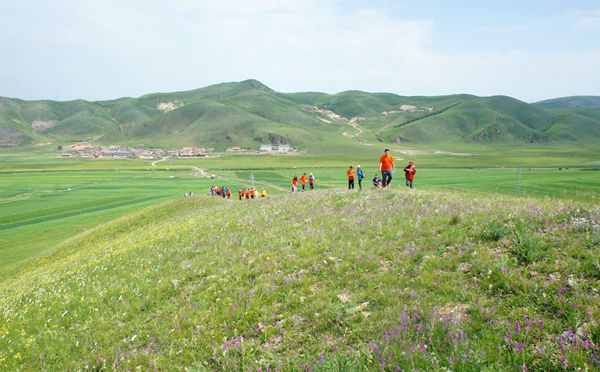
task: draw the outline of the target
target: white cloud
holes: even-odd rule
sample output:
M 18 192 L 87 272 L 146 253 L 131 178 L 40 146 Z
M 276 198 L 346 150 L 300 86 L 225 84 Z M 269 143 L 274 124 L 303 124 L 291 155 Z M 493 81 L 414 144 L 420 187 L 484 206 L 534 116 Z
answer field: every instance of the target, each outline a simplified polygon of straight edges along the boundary
M 575 24 L 578 28 L 594 30 L 600 30 L 600 15 L 598 16 L 586 16 L 578 19 Z
M 577 10 L 575 11 L 571 11 L 565 15 L 572 20 L 572 26 L 579 29 L 584 29 L 596 31 L 600 30 L 600 10 Z
M 41 0 L 18 1 L 8 0 L 0 5 L 0 13 L 15 15 L 0 24 L 0 53 L 8 58 L 0 59 L 0 81 L 6 83 L 0 89 L 12 89 L 0 94 L 29 98 L 68 99 L 72 98 L 105 99 L 127 95 L 136 96 L 151 92 L 192 89 L 220 82 L 255 78 L 280 91 L 323 91 L 332 93 L 350 89 L 392 92 L 405 95 L 422 95 L 468 93 L 483 95 L 506 94 L 529 100 L 569 94 L 598 93 L 600 54 L 597 49 L 566 54 L 545 55 L 526 50 L 476 52 L 467 44 L 460 54 L 449 51 L 442 53 L 434 49 L 433 41 L 445 40 L 434 18 L 418 18 L 391 12 L 387 2 L 316 0 L 198 1 L 189 0 L 153 1 L 88 0 L 55 2 L 51 7 Z M 490 25 L 488 31 L 516 34 L 522 27 Z M 600 16 L 594 12 L 572 14 L 570 19 Z
M 92 83 L 92 74 L 98 72 L 86 66 L 98 65 L 104 86 L 114 75 L 114 90 L 121 89 L 126 94 L 134 95 L 156 90 L 187 89 L 223 81 L 239 80 L 254 77 L 285 91 L 318 89 L 332 91 L 355 88 L 364 89 L 371 87 L 370 80 L 379 81 L 406 74 L 426 59 L 424 48 L 436 24 L 432 19 L 396 19 L 388 15 L 385 9 L 356 5 L 348 8 L 335 1 L 307 0 L 303 1 L 279 0 L 249 2 L 238 0 L 225 2 L 212 0 L 205 1 L 177 0 L 168 2 L 122 1 L 113 0 L 101 2 L 62 2 L 63 7 L 50 13 L 48 18 L 31 25 L 24 35 L 9 31 L 11 27 L 4 27 L 21 45 L 24 38 L 35 48 L 41 47 L 46 57 L 43 65 L 36 65 L 41 74 L 56 75 L 59 64 L 72 70 L 71 77 L 84 76 Z M 57 18 L 62 11 L 66 19 Z M 89 97 L 92 89 L 85 93 Z

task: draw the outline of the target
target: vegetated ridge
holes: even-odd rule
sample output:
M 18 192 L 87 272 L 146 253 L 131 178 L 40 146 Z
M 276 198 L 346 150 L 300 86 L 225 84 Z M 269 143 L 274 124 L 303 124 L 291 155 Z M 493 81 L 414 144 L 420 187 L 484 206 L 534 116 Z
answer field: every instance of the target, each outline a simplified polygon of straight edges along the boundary
M 28 145 L 47 141 L 58 144 L 87 140 L 100 144 L 175 146 L 205 146 L 222 150 L 231 146 L 257 148 L 260 143 L 287 144 L 310 150 L 315 142 L 334 138 L 341 143 L 369 143 L 373 142 L 426 144 L 453 143 L 504 145 L 570 143 L 589 145 L 600 140 L 600 120 L 599 97 L 571 97 L 530 104 L 505 96 L 481 97 L 466 95 L 427 97 L 408 97 L 387 93 L 372 93 L 349 91 L 331 95 L 320 93 L 278 93 L 256 80 L 219 84 L 191 91 L 149 94 L 138 98 L 123 98 L 106 101 L 27 101 L 0 97 L 0 146 Z
M 177 370 L 394 370 L 405 368 L 424 370 L 594 370 L 598 365 L 600 299 L 597 290 L 600 209 L 573 202 L 440 192 L 392 192 L 377 190 L 350 193 L 337 190 L 283 196 L 249 203 L 241 203 L 203 196 L 176 200 L 135 213 L 76 237 L 0 284 L 0 370 L 117 370 L 140 369 Z

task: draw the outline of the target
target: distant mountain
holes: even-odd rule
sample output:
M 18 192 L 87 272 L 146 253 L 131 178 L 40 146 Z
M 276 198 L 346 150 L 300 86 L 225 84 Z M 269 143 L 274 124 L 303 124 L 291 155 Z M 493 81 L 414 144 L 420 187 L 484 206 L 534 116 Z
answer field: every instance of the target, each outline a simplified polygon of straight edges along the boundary
M 555 98 L 553 99 L 545 100 L 534 103 L 535 106 L 543 108 L 561 108 L 584 109 L 600 109 L 600 96 L 571 96 L 569 97 Z
M 0 97 L 0 146 L 26 145 L 42 141 L 63 144 L 88 139 L 100 144 L 149 145 L 172 147 L 198 145 L 222 150 L 230 146 L 255 147 L 262 143 L 287 143 L 307 150 L 349 144 L 381 142 L 388 143 L 443 144 L 463 143 L 499 145 L 570 143 L 592 144 L 600 141 L 600 110 L 594 108 L 596 103 L 600 108 L 600 97 L 569 97 L 529 104 L 507 96 L 480 97 L 469 95 L 457 95 L 430 97 L 406 97 L 388 93 L 372 93 L 349 91 L 332 95 L 321 93 L 278 93 L 256 80 L 225 83 L 190 91 L 151 94 L 140 97 L 91 102 L 80 100 L 64 102 L 48 101 L 27 101 Z

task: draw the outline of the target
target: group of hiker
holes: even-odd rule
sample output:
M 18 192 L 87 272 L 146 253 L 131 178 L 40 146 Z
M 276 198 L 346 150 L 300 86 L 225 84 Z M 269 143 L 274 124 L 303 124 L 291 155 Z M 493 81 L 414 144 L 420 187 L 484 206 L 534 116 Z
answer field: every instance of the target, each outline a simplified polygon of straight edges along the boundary
M 253 187 L 243 189 L 238 189 L 238 196 L 239 200 L 243 200 L 254 199 L 260 197 L 264 198 L 268 196 L 268 192 L 264 188 L 259 191 Z M 231 189 L 226 186 L 211 186 L 209 192 L 211 196 L 218 196 L 230 199 L 231 197 Z
M 395 163 L 394 158 L 389 149 L 385 149 L 384 153 L 380 158 L 379 170 L 381 174 L 381 179 L 377 172 L 372 180 L 373 186 L 377 188 L 389 188 L 395 171 Z M 347 171 L 348 189 L 354 189 L 354 182 L 357 178 L 359 190 L 362 190 L 362 181 L 365 176 L 360 164 L 356 166 L 356 170 L 351 164 Z M 408 165 L 403 170 L 405 174 L 405 180 L 406 186 L 412 189 L 413 187 L 413 183 L 416 172 L 416 168 L 413 161 L 409 161 Z
M 372 180 L 373 187 L 380 189 L 389 188 L 396 168 L 394 158 L 389 149 L 385 149 L 383 154 L 379 160 L 379 173 L 376 172 Z M 306 191 L 307 187 L 311 190 L 315 190 L 316 179 L 313 173 L 303 173 L 301 177 L 294 176 L 291 182 L 291 192 Z M 362 191 L 362 182 L 365 178 L 365 173 L 359 164 L 355 167 L 351 165 L 346 172 L 349 190 L 355 189 L 355 180 L 358 180 L 358 189 Z M 238 189 L 238 196 L 239 200 L 243 200 L 254 199 L 259 197 L 264 198 L 268 196 L 267 191 L 263 188 L 260 192 L 253 187 L 243 189 Z M 413 190 L 413 184 L 416 172 L 416 168 L 413 161 L 409 161 L 408 165 L 403 169 L 406 186 Z M 210 189 L 210 196 L 219 196 L 230 199 L 231 197 L 231 190 L 226 186 L 212 186 Z M 187 197 L 194 195 L 190 192 L 183 195 Z
M 299 179 L 295 174 L 291 182 L 291 191 L 293 192 L 297 192 L 298 190 L 298 182 L 300 182 L 301 188 L 302 191 L 306 191 L 306 185 L 308 181 L 309 189 L 314 191 L 316 180 L 312 172 L 308 176 L 305 172 L 303 174 Z

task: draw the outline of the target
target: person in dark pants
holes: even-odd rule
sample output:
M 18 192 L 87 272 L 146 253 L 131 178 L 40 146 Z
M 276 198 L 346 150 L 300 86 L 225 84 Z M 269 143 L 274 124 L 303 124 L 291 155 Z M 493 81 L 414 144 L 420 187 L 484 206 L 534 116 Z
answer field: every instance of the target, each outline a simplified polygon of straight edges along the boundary
M 347 171 L 348 185 L 348 189 L 354 189 L 354 181 L 356 172 L 355 171 L 352 166 L 351 165 Z
M 314 188 L 315 182 L 315 178 L 313 174 L 314 173 L 310 173 L 308 180 L 309 180 L 309 185 L 311 190 L 315 189 Z
M 359 190 L 362 190 L 362 181 L 364 178 L 364 173 L 360 165 L 357 165 L 356 174 L 358 181 Z
M 413 186 L 414 177 L 416 173 L 416 169 L 413 162 L 409 160 L 409 164 L 404 169 L 406 181 L 406 186 L 410 187 L 411 190 Z
M 382 176 L 382 186 L 389 189 L 392 178 L 393 173 L 395 170 L 394 158 L 391 154 L 389 149 L 385 149 L 383 154 L 380 158 L 380 169 Z

